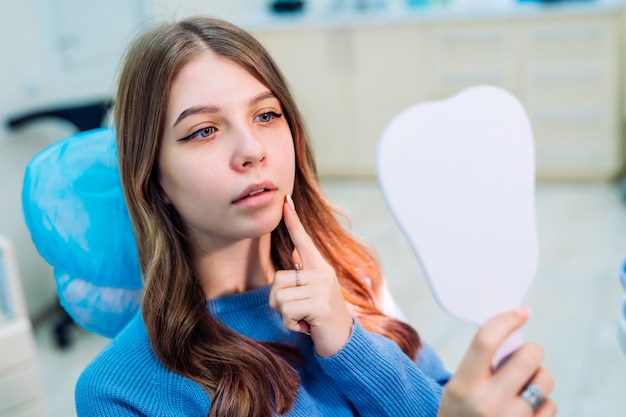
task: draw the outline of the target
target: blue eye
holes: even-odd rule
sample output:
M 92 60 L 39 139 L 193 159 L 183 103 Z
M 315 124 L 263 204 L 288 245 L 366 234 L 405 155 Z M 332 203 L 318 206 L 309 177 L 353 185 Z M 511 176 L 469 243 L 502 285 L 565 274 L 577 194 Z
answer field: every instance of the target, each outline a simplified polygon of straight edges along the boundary
M 282 114 L 281 114 L 274 112 L 267 112 L 261 114 L 254 119 L 262 123 L 268 123 L 272 121 L 273 119 L 282 117 Z
M 187 136 L 180 139 L 178 140 L 181 141 L 186 141 L 192 139 L 197 139 L 206 138 L 210 136 L 214 133 L 215 133 L 217 129 L 215 127 L 211 126 L 207 126 Z

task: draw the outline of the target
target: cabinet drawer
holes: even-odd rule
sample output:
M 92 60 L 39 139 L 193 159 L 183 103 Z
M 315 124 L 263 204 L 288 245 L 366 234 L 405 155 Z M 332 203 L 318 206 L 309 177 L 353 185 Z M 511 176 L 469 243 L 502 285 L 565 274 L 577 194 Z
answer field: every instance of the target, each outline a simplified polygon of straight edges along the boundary
M 21 319 L 20 321 L 12 321 L 7 324 L 0 325 L 0 376 L 3 369 L 10 367 L 17 363 L 23 362 L 35 356 L 35 354 L 29 322 Z
M 576 87 L 568 86 L 546 86 L 546 88 L 529 88 L 525 90 L 524 99 L 524 105 L 528 113 L 540 113 L 544 111 L 551 111 L 572 108 L 578 109 L 583 108 L 600 108 L 602 111 L 612 115 L 616 114 L 619 107 L 620 98 L 615 89 L 611 90 L 604 88 L 590 87 L 580 86 Z
M 617 174 L 621 161 L 619 143 L 614 139 L 617 134 L 616 129 L 609 126 L 582 126 L 568 125 L 564 127 L 543 127 L 534 129 L 534 134 L 536 146 L 536 158 L 538 177 L 547 176 L 547 172 L 555 174 L 564 168 L 574 178 L 608 179 Z
M 555 106 L 551 108 L 536 109 L 529 113 L 529 117 L 534 127 L 539 128 L 546 126 L 570 126 L 579 128 L 582 127 L 595 130 L 597 125 L 609 125 L 615 120 L 611 113 L 608 113 L 598 106 L 590 107 L 560 107 Z
M 554 144 L 562 146 L 567 146 L 578 143 L 589 144 L 600 148 L 607 149 L 611 152 L 616 151 L 619 147 L 619 142 L 614 140 L 619 130 L 617 126 L 583 124 L 579 125 L 569 124 L 565 124 L 545 125 L 537 124 L 533 126 L 533 133 L 537 147 L 547 144 Z
M 611 163 L 614 158 L 604 149 L 600 148 L 589 142 L 585 143 L 572 144 L 565 146 L 561 146 L 553 144 L 544 146 L 537 149 L 537 166 L 541 168 L 552 166 L 567 166 L 572 168 L 579 167 L 605 166 Z
M 569 133 L 584 134 L 592 133 L 595 137 L 599 132 L 607 132 L 607 129 L 617 128 L 618 122 L 619 114 L 612 105 L 616 104 L 608 101 L 595 103 L 591 102 L 569 103 L 565 101 L 560 103 L 543 101 L 536 102 L 531 98 L 526 97 L 525 103 L 530 120 L 534 129 L 564 129 L 564 131 L 573 131 Z M 615 135 L 617 132 L 610 131 L 610 134 Z M 614 140 L 617 136 L 613 136 L 610 140 Z
M 537 180 L 555 180 L 560 181 L 564 180 L 569 181 L 575 180 L 590 181 L 610 181 L 615 179 L 619 173 L 620 169 L 620 164 L 616 161 L 612 161 L 606 162 L 599 158 L 589 159 L 590 158 L 577 160 L 576 157 L 588 151 L 583 148 L 569 149 L 562 149 L 556 148 L 551 150 L 546 149 L 539 152 L 537 157 L 536 176 Z M 568 155 L 568 151 L 575 155 L 574 159 Z
M 448 64 L 435 63 L 429 67 L 425 73 L 426 85 L 430 91 L 455 93 L 466 87 L 484 84 L 500 86 L 510 91 L 516 89 L 514 73 L 514 66 L 512 62 L 489 62 L 484 64 L 479 62 L 478 63 Z
M 32 401 L 37 401 L 42 395 L 38 371 L 35 361 L 26 361 L 12 368 L 7 372 L 0 374 L 0 410 L 4 411 L 22 404 L 28 403 Z
M 441 25 L 437 27 L 431 28 L 425 33 L 425 39 L 430 48 L 444 54 L 467 54 L 473 52 L 488 51 L 496 49 L 506 49 L 508 45 L 512 42 L 515 33 L 512 27 L 507 24 L 456 24 L 452 26 Z
M 481 84 L 487 84 L 499 86 L 511 90 L 516 88 L 515 74 L 516 66 L 514 30 L 511 26 L 503 24 L 486 25 L 482 24 L 478 25 L 457 25 L 438 28 L 431 28 L 425 32 L 425 55 L 428 65 L 424 65 L 424 74 L 428 91 L 438 96 L 447 92 L 454 93 L 464 88 Z
M 608 18 L 560 20 L 547 20 L 537 23 L 525 25 L 522 34 L 522 41 L 530 59 L 537 58 L 553 60 L 567 58 L 577 58 L 581 59 L 595 57 L 614 53 L 619 40 L 619 32 L 615 19 Z
M 620 166 L 619 159 L 615 156 L 607 153 L 605 150 L 595 147 L 591 144 L 578 144 L 564 147 L 554 145 L 538 148 L 536 154 L 536 177 L 540 180 L 599 180 L 603 181 L 615 179 L 620 170 Z
M 526 68 L 525 81 L 528 88 L 536 87 L 540 89 L 549 88 L 561 88 L 565 87 L 570 88 L 586 87 L 601 88 L 612 88 L 616 85 L 617 75 L 617 66 L 615 62 L 595 60 L 591 62 L 575 62 L 555 64 L 550 65 L 534 62 L 529 62 Z

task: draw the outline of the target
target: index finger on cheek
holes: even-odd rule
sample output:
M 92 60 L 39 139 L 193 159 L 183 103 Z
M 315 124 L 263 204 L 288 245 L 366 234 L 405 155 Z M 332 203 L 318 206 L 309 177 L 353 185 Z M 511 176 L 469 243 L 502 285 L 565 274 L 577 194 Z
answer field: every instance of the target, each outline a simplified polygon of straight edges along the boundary
M 304 228 L 295 209 L 291 196 L 287 195 L 283 209 L 283 218 L 289 234 L 303 266 L 303 268 L 313 268 L 321 265 L 325 263 L 324 259 L 320 253 L 309 235 Z

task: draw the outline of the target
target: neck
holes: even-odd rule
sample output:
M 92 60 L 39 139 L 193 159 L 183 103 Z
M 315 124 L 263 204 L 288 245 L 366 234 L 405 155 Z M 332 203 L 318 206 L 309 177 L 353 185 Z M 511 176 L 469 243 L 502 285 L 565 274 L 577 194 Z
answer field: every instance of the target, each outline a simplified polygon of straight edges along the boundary
M 207 299 L 217 298 L 246 292 L 269 284 L 273 281 L 274 268 L 270 255 L 271 236 L 269 233 L 259 238 L 237 241 L 206 253 L 196 254 L 194 261 L 195 269 Z

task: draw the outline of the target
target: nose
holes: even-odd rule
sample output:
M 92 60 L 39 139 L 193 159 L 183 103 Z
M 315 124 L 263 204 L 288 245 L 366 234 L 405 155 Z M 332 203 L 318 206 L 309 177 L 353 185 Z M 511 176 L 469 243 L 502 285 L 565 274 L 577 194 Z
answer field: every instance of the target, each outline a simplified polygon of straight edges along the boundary
M 236 136 L 235 141 L 235 147 L 232 162 L 234 170 L 244 170 L 261 164 L 266 158 L 266 150 L 264 145 L 260 139 L 256 137 L 254 133 L 248 128 L 240 128 L 235 132 Z

